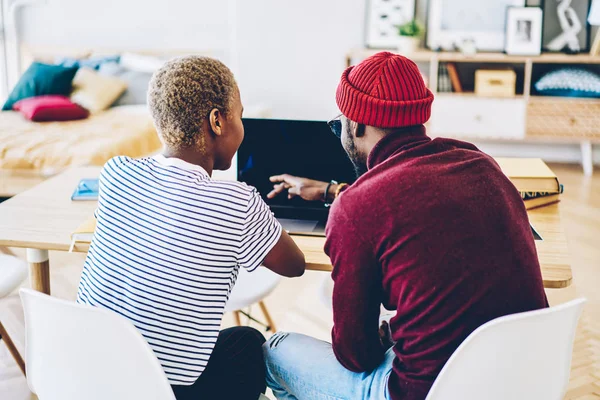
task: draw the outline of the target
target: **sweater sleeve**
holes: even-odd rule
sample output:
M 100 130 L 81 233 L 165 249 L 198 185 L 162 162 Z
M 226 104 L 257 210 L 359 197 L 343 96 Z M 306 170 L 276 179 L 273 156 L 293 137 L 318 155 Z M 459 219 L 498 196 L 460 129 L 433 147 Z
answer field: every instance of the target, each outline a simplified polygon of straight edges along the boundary
M 379 317 L 381 301 L 381 271 L 376 261 L 370 242 L 363 237 L 350 218 L 343 210 L 343 204 L 339 204 L 341 197 L 331 212 L 327 228 L 327 239 L 324 251 L 330 256 L 333 266 L 332 277 L 334 281 L 333 298 L 333 306 L 334 326 L 332 332 L 332 346 L 337 359 L 347 369 L 354 372 L 363 372 L 370 371 L 377 367 L 383 359 L 385 353 L 379 337 Z

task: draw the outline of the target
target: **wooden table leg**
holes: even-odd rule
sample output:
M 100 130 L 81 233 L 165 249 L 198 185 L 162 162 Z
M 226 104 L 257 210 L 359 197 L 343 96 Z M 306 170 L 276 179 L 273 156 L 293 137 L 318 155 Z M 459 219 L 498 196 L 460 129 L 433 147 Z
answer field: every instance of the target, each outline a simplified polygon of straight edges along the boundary
M 27 258 L 30 268 L 30 282 L 32 289 L 39 291 L 46 294 L 50 295 L 50 284 L 49 261 L 48 250 L 31 249 L 27 249 Z

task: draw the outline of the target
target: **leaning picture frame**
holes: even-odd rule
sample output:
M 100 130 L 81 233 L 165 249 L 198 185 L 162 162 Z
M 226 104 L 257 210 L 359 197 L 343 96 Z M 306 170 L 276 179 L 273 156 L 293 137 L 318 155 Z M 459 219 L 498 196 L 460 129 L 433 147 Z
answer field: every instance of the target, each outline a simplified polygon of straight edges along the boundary
M 398 43 L 398 26 L 406 23 L 415 18 L 416 7 L 415 0 L 366 0 L 365 42 L 366 48 L 381 49 L 393 49 L 397 47 Z
M 451 51 L 462 47 L 462 43 L 474 43 L 476 51 L 503 51 L 505 42 L 505 21 L 507 8 L 511 6 L 524 7 L 526 0 L 430 0 L 428 12 L 427 47 L 433 50 L 444 50 Z
M 542 31 L 543 13 L 541 7 L 509 7 L 507 10 L 505 52 L 509 55 L 534 56 L 541 54 L 542 42 Z

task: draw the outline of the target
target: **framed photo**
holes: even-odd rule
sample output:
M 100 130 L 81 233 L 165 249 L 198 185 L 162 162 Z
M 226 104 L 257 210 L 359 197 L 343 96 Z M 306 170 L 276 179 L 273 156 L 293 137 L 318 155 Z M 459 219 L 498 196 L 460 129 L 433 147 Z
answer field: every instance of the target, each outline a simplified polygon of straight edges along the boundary
M 389 49 L 396 48 L 398 43 L 398 26 L 411 21 L 415 16 L 415 0 L 367 0 L 366 24 L 365 31 L 366 37 L 365 39 L 367 48 Z
M 543 21 L 543 50 L 554 52 L 569 52 L 574 53 L 581 52 L 585 52 L 589 50 L 589 36 L 590 30 L 587 21 L 591 4 L 591 0 L 544 0 L 543 5 L 544 16 Z
M 540 55 L 542 44 L 542 31 L 543 13 L 540 7 L 509 7 L 507 11 L 506 28 L 505 52 L 510 55 Z
M 461 49 L 464 42 L 474 44 L 477 51 L 503 51 L 505 38 L 505 22 L 507 6 L 525 7 L 525 0 L 430 0 L 429 4 L 428 19 L 427 46 L 431 49 L 453 50 L 457 47 Z

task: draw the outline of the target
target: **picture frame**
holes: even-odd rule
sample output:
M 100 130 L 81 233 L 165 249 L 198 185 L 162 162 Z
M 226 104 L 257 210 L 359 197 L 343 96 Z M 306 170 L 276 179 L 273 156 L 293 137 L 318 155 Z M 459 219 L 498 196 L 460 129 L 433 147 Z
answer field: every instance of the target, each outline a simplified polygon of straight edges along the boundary
M 398 26 L 406 23 L 415 18 L 416 7 L 415 0 L 367 0 L 366 5 L 365 44 L 367 48 L 380 49 L 393 49 L 397 47 L 398 41 Z
M 508 7 L 506 15 L 506 29 L 505 50 L 506 54 L 512 55 L 533 56 L 541 54 L 542 44 L 542 35 L 543 13 L 541 7 Z
M 525 0 L 430 0 L 428 12 L 427 47 L 433 50 L 446 50 L 451 51 L 462 47 L 462 43 L 474 44 L 476 51 L 503 51 L 505 46 L 505 27 L 506 9 L 511 6 L 518 7 L 525 7 Z
M 576 53 L 589 51 L 590 47 L 590 26 L 587 22 L 592 0 L 542 0 L 543 15 L 542 50 L 548 52 L 559 52 Z

